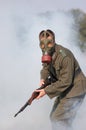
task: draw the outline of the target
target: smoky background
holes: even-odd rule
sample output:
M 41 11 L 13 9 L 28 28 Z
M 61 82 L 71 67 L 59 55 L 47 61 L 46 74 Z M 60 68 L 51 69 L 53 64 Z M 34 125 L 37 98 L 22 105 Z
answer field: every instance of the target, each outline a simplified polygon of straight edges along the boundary
M 13 116 L 27 100 L 31 95 L 31 94 L 35 89 L 39 87 L 40 76 L 41 62 L 41 51 L 39 47 L 39 41 L 38 36 L 40 31 L 45 29 L 50 29 L 54 31 L 56 39 L 56 43 L 60 44 L 68 48 L 73 52 L 79 63 L 82 69 L 84 74 L 86 75 L 86 36 L 84 35 L 80 32 L 80 28 L 84 28 L 84 34 L 85 32 L 86 27 L 85 18 L 85 12 L 80 10 L 73 9 L 66 11 L 61 10 L 51 11 L 45 11 L 38 13 L 30 13 L 30 11 L 27 5 L 22 1 L 21 5 L 18 1 L 18 7 L 17 5 L 16 7 L 14 2 L 10 4 L 9 0 L 5 5 L 1 0 L 0 17 L 0 129 L 3 130 L 29 130 L 27 129 L 34 130 L 47 130 L 47 129 L 51 130 L 51 126 L 49 118 L 49 114 L 52 108 L 52 105 L 54 100 L 55 99 L 51 100 L 46 96 L 39 100 L 33 102 L 32 105 L 27 107 L 24 111 L 15 118 Z M 86 127 L 85 123 L 86 117 L 85 115 L 86 111 L 85 109 L 86 105 L 86 99 L 85 99 L 74 122 L 74 129 L 81 130 L 81 128 L 85 129 Z

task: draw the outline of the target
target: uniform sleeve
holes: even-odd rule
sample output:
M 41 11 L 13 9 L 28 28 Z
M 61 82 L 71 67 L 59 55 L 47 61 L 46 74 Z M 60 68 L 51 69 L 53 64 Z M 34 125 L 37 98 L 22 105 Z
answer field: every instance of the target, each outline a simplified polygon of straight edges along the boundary
M 40 75 L 41 79 L 45 79 L 44 80 L 48 77 L 49 73 L 48 69 L 49 67 L 49 65 L 45 63 L 44 62 L 42 70 L 40 71 Z
M 57 82 L 56 80 L 56 82 L 51 84 L 51 85 L 48 86 L 44 89 L 47 94 L 50 98 L 52 98 L 56 96 L 60 96 L 60 94 L 66 90 L 68 88 L 69 88 L 72 83 L 73 79 L 74 71 L 74 61 L 71 57 L 71 60 L 70 58 L 66 56 L 63 60 L 62 63 L 62 69 L 61 67 L 59 78 Z

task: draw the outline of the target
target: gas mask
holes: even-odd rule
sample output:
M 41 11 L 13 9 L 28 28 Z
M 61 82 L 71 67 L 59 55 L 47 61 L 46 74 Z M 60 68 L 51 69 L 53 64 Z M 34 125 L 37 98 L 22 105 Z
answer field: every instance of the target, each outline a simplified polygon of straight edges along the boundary
M 52 33 L 50 31 L 52 30 L 48 30 L 46 31 L 42 31 L 40 35 L 39 36 L 40 43 L 40 47 L 42 51 L 42 60 L 41 58 L 42 63 L 50 63 L 52 60 L 52 54 L 54 53 L 55 49 L 55 43 L 54 38 L 54 34 L 50 34 Z

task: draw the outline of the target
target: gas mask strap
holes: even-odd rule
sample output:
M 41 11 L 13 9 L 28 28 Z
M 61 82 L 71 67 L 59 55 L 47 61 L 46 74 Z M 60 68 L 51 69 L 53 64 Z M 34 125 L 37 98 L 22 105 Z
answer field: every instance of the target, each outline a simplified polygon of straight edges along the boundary
M 45 31 L 40 35 L 39 39 L 43 38 L 41 37 L 47 38 L 48 37 L 47 34 L 51 37 L 52 37 L 53 40 L 53 38 L 52 34 L 48 31 L 47 30 Z

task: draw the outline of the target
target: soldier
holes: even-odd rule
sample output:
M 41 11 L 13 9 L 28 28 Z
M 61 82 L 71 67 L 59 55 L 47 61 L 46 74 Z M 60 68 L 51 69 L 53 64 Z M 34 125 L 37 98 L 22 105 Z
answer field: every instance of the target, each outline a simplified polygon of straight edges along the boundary
M 68 49 L 62 46 L 55 43 L 55 35 L 53 31 L 49 30 L 44 30 L 40 32 L 39 37 L 40 43 L 40 47 L 42 51 L 42 59 L 43 67 L 41 71 L 41 76 L 40 87 L 43 83 L 44 84 L 45 79 L 48 77 L 49 73 L 49 67 L 51 63 L 54 68 L 55 68 L 55 73 L 57 80 L 56 82 L 52 83 L 45 88 L 40 90 L 36 90 L 34 91 L 39 92 L 39 96 L 36 98 L 38 99 L 42 97 L 47 94 L 49 97 L 51 99 L 55 97 L 56 97 L 53 107 L 51 112 L 50 117 L 52 124 L 52 130 L 57 130 L 58 128 L 61 130 L 69 130 L 71 129 L 71 125 L 74 118 L 78 109 L 82 102 L 85 96 L 86 90 L 86 79 L 79 65 L 72 52 Z

